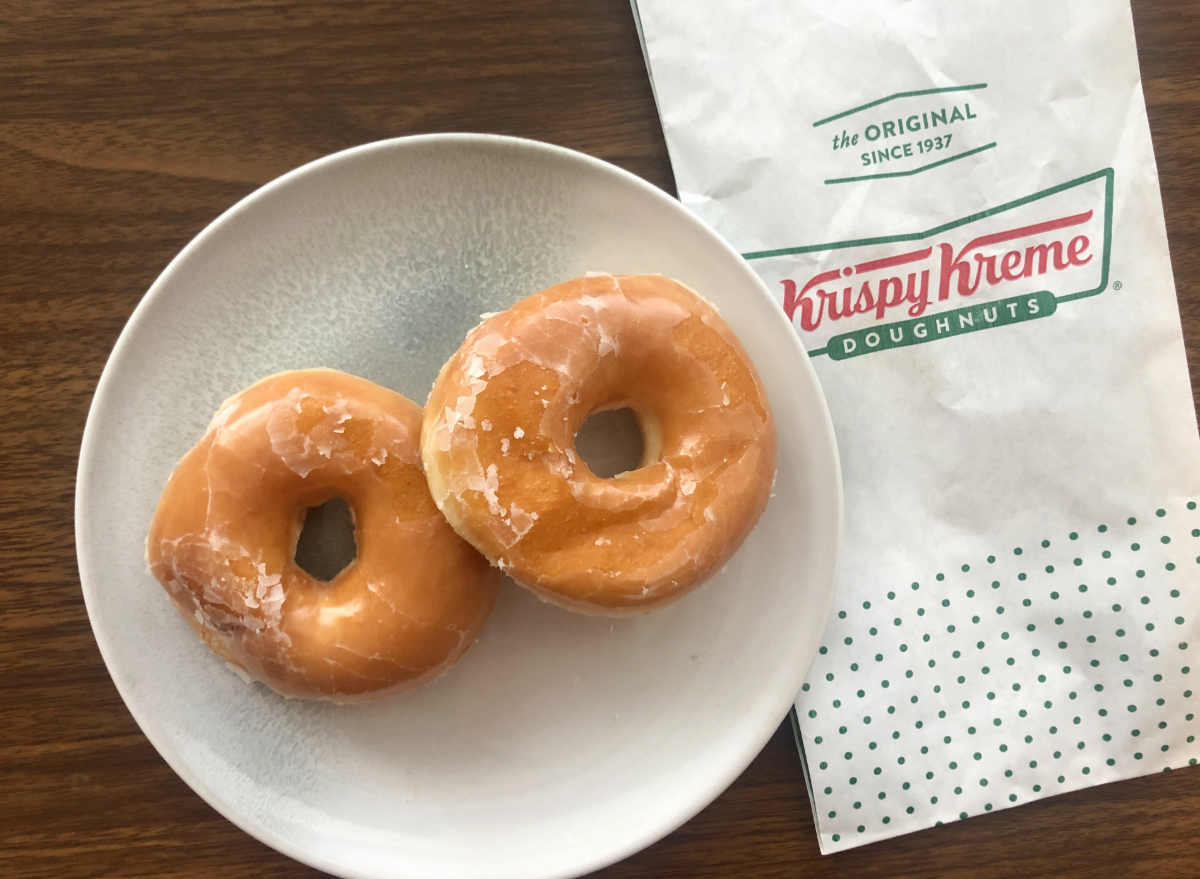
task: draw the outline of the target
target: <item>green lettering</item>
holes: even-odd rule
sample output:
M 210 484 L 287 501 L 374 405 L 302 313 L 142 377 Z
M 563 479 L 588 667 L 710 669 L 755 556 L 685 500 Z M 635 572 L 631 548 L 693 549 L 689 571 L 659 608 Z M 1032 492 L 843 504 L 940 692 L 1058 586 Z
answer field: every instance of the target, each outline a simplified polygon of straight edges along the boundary
M 826 349 L 832 360 L 843 360 L 873 352 L 905 347 L 944 338 L 1046 317 L 1056 313 L 1057 301 L 1050 291 L 1042 291 L 1033 294 L 1006 299 L 986 304 L 981 303 L 945 312 L 938 316 L 882 324 L 835 336 L 830 339 Z M 933 321 L 935 333 L 929 333 L 929 320 Z

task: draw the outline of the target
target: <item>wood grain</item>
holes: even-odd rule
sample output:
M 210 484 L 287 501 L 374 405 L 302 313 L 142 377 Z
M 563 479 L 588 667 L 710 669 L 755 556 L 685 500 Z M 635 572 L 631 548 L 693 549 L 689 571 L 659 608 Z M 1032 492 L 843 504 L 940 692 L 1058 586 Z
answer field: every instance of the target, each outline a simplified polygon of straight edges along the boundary
M 211 219 L 258 185 L 308 160 L 361 142 L 411 133 L 454 130 L 497 132 L 551 141 L 610 160 L 673 192 L 672 176 L 626 0 L 521 0 L 339 3 L 292 0 L 96 0 L 92 2 L 33 2 L 0 6 L 0 533 L 0 877 L 299 877 L 320 875 L 268 849 L 223 820 L 170 771 L 137 729 L 107 676 L 88 627 L 74 559 L 72 503 L 76 456 L 92 390 L 121 327 L 158 272 Z M 831 876 L 884 877 L 1194 877 L 1200 874 L 1200 778 L 1193 769 L 1099 787 L 824 858 L 819 857 L 798 758 L 784 726 L 743 777 L 692 822 L 648 850 L 602 872 L 605 877 Z M 1194 387 L 1200 375 L 1200 6 L 1189 0 L 1138 0 L 1135 5 L 1140 50 Z

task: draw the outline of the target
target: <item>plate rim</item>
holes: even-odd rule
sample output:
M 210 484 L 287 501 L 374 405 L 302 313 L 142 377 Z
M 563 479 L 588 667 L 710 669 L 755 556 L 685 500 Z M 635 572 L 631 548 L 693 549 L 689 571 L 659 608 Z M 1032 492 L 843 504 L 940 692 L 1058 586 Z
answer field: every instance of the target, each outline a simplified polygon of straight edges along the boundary
M 173 257 L 142 296 L 123 327 L 106 360 L 90 402 L 80 446 L 76 472 L 73 520 L 77 566 L 89 625 L 107 671 L 126 709 L 159 756 L 198 796 L 233 825 L 270 848 L 301 863 L 346 879 L 382 879 L 383 874 L 365 871 L 328 859 L 244 815 L 198 777 L 170 742 L 149 731 L 155 727 L 130 698 L 132 686 L 115 662 L 107 636 L 96 623 L 94 588 L 85 560 L 92 552 L 84 531 L 89 479 L 96 450 L 96 421 L 113 391 L 117 366 L 154 301 L 162 296 L 183 263 L 237 215 L 301 177 L 370 153 L 430 144 L 508 148 L 547 153 L 617 178 L 664 204 L 709 237 L 728 256 L 741 263 L 758 294 L 767 301 L 776 320 L 787 323 L 787 336 L 820 403 L 820 426 L 827 439 L 831 458 L 836 520 L 823 619 L 826 626 L 836 595 L 841 565 L 844 530 L 844 495 L 839 448 L 824 390 L 804 346 L 762 280 L 729 242 L 669 193 L 617 165 L 576 150 L 538 140 L 486 133 L 442 132 L 387 138 L 343 149 L 295 167 L 240 198 L 214 218 Z M 617 863 L 665 838 L 705 809 L 746 770 L 786 718 L 815 659 L 819 643 L 813 643 L 807 661 L 799 664 L 792 696 L 771 698 L 771 710 L 759 709 L 759 716 L 774 715 L 775 703 L 780 703 L 779 719 L 767 724 L 748 714 L 745 719 L 757 721 L 758 735 L 751 737 L 752 745 L 728 763 L 685 809 L 647 823 L 649 829 L 629 838 L 623 845 L 589 852 L 587 856 L 538 874 L 538 879 L 572 879 Z

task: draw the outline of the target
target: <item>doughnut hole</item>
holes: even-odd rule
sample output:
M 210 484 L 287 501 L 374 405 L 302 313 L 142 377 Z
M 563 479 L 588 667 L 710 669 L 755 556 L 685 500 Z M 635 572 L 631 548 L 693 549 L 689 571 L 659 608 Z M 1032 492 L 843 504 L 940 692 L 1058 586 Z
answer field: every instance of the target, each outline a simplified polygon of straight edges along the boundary
M 355 537 L 355 525 L 352 509 L 344 499 L 336 497 L 320 505 L 307 508 L 304 523 L 298 538 L 294 557 L 296 565 L 318 581 L 328 582 L 334 579 L 354 562 L 357 556 L 357 543 Z
M 591 412 L 581 425 L 574 442 L 576 453 L 596 476 L 606 479 L 615 477 L 659 460 L 661 448 L 661 433 L 655 416 L 634 409 L 625 404 L 616 404 Z

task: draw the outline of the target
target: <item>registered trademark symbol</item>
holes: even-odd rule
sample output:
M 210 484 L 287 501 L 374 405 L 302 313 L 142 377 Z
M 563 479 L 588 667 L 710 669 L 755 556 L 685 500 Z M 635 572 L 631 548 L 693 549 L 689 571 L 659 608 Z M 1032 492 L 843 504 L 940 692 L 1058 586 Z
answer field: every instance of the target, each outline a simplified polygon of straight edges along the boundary
M 1123 286 L 1122 282 L 1116 281 L 1113 285 L 1113 290 L 1117 291 L 1121 290 Z

